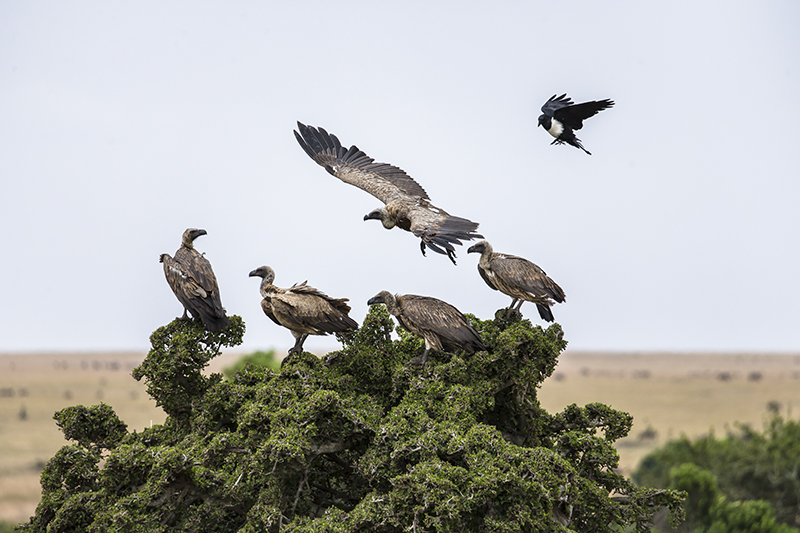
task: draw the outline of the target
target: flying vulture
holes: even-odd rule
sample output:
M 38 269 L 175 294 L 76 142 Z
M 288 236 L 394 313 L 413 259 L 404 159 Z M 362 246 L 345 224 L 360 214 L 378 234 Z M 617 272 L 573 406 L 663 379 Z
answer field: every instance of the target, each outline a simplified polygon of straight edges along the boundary
M 210 263 L 205 257 L 194 248 L 193 242 L 197 237 L 208 234 L 204 229 L 188 228 L 183 234 L 181 247 L 176 251 L 174 258 L 167 254 L 161 254 L 159 260 L 163 265 L 166 278 L 169 285 L 178 299 L 184 307 L 183 320 L 188 320 L 187 310 L 196 319 L 201 320 L 206 329 L 212 332 L 218 332 L 229 325 L 229 320 L 221 303 L 218 284 Z
M 302 352 L 302 346 L 308 335 L 324 335 L 358 328 L 358 323 L 347 315 L 351 309 L 346 298 L 337 299 L 332 298 L 308 285 L 306 280 L 287 289 L 276 287 L 273 283 L 275 276 L 273 269 L 268 266 L 262 266 L 248 273 L 250 277 L 261 277 L 260 292 L 263 298 L 261 305 L 264 312 L 273 322 L 290 330 L 296 340 L 294 347 L 289 350 L 289 355 Z
M 396 317 L 402 327 L 414 334 L 423 338 L 425 342 L 425 351 L 420 362 L 425 363 L 430 349 L 454 351 L 460 348 L 469 354 L 486 349 L 479 335 L 455 307 L 443 301 L 430 297 L 414 295 L 393 295 L 387 291 L 382 291 L 368 301 L 369 305 L 381 303 L 385 304 L 388 312 Z
M 549 322 L 555 321 L 550 308 L 554 301 L 560 303 L 565 301 L 565 295 L 562 289 L 537 265 L 523 258 L 511 255 L 493 252 L 491 245 L 485 240 L 477 243 L 468 249 L 468 253 L 481 253 L 478 265 L 478 270 L 482 278 L 492 289 L 500 291 L 512 297 L 512 301 L 507 312 L 512 311 L 518 312 L 523 302 L 527 300 L 536 304 L 541 318 Z
M 560 96 L 553 95 L 541 108 L 543 114 L 538 117 L 538 125 L 544 127 L 555 139 L 551 144 L 561 144 L 565 142 L 582 150 L 591 156 L 591 153 L 583 147 L 580 140 L 575 135 L 573 131 L 581 129 L 583 125 L 583 121 L 603 110 L 613 106 L 614 102 L 609 99 L 585 102 L 580 104 L 573 104 L 572 100 L 564 94 Z
M 382 201 L 386 206 L 374 210 L 365 216 L 363 220 L 378 219 L 387 230 L 396 226 L 411 232 L 421 239 L 420 248 L 424 256 L 426 247 L 438 253 L 445 254 L 456 264 L 454 244 L 461 245 L 463 240 L 470 240 L 483 237 L 476 233 L 479 224 L 463 218 L 452 216 L 443 210 L 431 204 L 428 196 L 424 189 L 402 169 L 386 163 L 377 163 L 354 145 L 348 149 L 344 148 L 337 137 L 321 128 L 316 128 L 297 122 L 299 131 L 294 131 L 295 136 L 301 146 L 310 157 L 330 173 L 345 182 L 360 188 Z

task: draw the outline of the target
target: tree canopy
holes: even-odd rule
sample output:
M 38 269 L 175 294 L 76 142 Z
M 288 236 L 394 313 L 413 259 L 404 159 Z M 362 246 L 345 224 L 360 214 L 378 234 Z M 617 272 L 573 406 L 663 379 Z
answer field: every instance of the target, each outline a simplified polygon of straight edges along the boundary
M 566 343 L 558 323 L 545 329 L 499 311 L 494 320 L 469 319 L 489 349 L 472 355 L 434 352 L 425 366 L 408 363 L 425 349 L 421 340 L 397 328 L 383 307 L 374 305 L 360 329 L 339 338 L 344 346 L 321 359 L 307 352 L 292 357 L 279 372 L 248 364 L 227 381 L 220 374 L 203 375 L 202 370 L 221 348 L 240 345 L 245 327 L 240 317 L 232 316 L 230 326 L 215 335 L 196 322 L 176 320 L 152 333 L 150 353 L 132 373 L 167 414 L 166 423 L 132 433 L 107 404 L 69 407 L 54 415 L 65 436 L 76 443 L 65 446 L 48 462 L 42 474 L 42 498 L 35 515 L 23 528 L 31 532 L 118 531 L 291 532 L 616 531 L 623 526 L 646 532 L 655 512 L 665 506 L 679 519 L 683 493 L 673 490 L 641 488 L 614 471 L 619 461 L 613 442 L 629 433 L 633 417 L 602 404 L 572 405 L 553 415 L 539 407 L 537 387 L 551 374 Z

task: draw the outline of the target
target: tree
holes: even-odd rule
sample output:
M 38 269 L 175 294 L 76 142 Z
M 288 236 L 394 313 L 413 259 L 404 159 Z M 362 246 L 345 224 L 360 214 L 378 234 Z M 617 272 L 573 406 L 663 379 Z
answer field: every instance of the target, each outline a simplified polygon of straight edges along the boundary
M 694 440 L 683 437 L 669 443 L 645 457 L 634 475 L 634 479 L 640 484 L 684 490 L 688 492 L 686 511 L 688 524 L 697 522 L 712 531 L 772 531 L 782 524 L 797 532 L 800 521 L 800 422 L 787 420 L 776 414 L 766 423 L 763 433 L 741 424 L 723 438 L 718 438 L 713 434 Z M 741 525 L 748 520 L 750 530 Z M 694 504 L 699 501 L 706 501 L 701 507 Z
M 612 443 L 630 431 L 632 416 L 601 404 L 573 405 L 552 416 L 541 408 L 536 397 L 537 388 L 553 371 L 565 343 L 559 324 L 545 329 L 499 312 L 494 320 L 482 321 L 469 317 L 490 350 L 469 356 L 436 352 L 424 367 L 408 363 L 424 349 L 422 341 L 399 328 L 393 341 L 394 323 L 382 306 L 374 306 L 359 330 L 339 338 L 344 347 L 320 359 L 306 352 L 291 358 L 280 372 L 248 365 L 227 382 L 216 374 L 206 377 L 200 372 L 221 346 L 239 345 L 245 329 L 240 317 L 232 316 L 230 327 L 214 335 L 195 322 L 174 321 L 151 335 L 152 350 L 132 375 L 146 380 L 149 393 L 168 414 L 165 424 L 130 433 L 108 406 L 74 407 L 55 414 L 60 426 L 76 444 L 64 447 L 49 461 L 42 475 L 43 498 L 34 517 L 24 527 L 30 531 L 119 531 L 290 532 L 609 531 L 628 526 L 646 532 L 654 513 L 664 505 L 679 519 L 682 494 L 678 491 L 641 488 L 614 471 L 619 459 Z

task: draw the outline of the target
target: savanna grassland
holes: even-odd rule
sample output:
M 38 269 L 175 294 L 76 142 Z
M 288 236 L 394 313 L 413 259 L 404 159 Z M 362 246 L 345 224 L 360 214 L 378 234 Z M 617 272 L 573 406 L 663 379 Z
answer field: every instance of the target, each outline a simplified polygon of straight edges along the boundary
M 742 354 L 614 354 L 565 352 L 562 356 L 556 373 L 544 383 L 539 395 L 542 406 L 552 413 L 574 402 L 581 406 L 591 402 L 601 402 L 634 415 L 634 425 L 630 436 L 618 442 L 622 472 L 629 476 L 643 455 L 670 439 L 681 435 L 700 436 L 712 428 L 720 436 L 737 421 L 760 428 L 769 406 L 794 419 L 800 415 L 800 355 Z M 70 405 L 92 405 L 102 401 L 112 406 L 131 431 L 163 422 L 165 415 L 146 394 L 144 384 L 134 380 L 129 373 L 144 357 L 144 353 L 99 353 L 79 354 L 52 353 L 48 354 L 0 354 L 0 520 L 23 521 L 31 516 L 40 497 L 39 474 L 45 462 L 66 442 L 52 417 L 54 412 Z M 217 372 L 237 359 L 237 354 L 224 354 L 212 362 L 209 371 Z

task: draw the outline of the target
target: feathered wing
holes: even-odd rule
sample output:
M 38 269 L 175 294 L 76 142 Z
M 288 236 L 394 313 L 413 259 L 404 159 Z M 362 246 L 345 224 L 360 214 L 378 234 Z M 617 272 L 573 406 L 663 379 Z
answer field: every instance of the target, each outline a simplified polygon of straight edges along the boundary
M 564 94 L 558 96 L 554 95 L 547 100 L 540 109 L 546 116 L 554 117 L 556 111 L 573 104 L 572 100 Z
M 448 255 L 452 260 L 455 253 L 454 244 L 462 245 L 462 241 L 483 237 L 475 232 L 479 224 L 464 218 L 452 216 L 445 211 L 431 204 L 425 190 L 402 169 L 386 163 L 377 163 L 354 145 L 347 149 L 343 147 L 337 137 L 321 128 L 315 128 L 298 122 L 299 131 L 294 131 L 297 141 L 308 155 L 330 173 L 345 182 L 360 188 L 382 201 L 399 226 L 422 239 L 423 245 L 439 253 Z
M 413 205 L 407 214 L 410 222 L 409 230 L 416 236 L 421 238 L 424 245 L 438 253 L 445 254 L 452 258 L 455 252 L 453 245 L 461 245 L 463 241 L 484 237 L 480 234 L 475 233 L 479 224 L 467 219 L 450 215 L 443 210 L 425 202 Z
M 554 111 L 554 117 L 565 125 L 575 130 L 581 129 L 583 125 L 583 120 L 591 117 L 603 110 L 613 106 L 614 102 L 608 99 L 598 101 L 591 101 L 559 108 Z
M 428 199 L 428 195 L 422 187 L 402 169 L 386 163 L 377 163 L 354 145 L 347 149 L 343 147 L 337 137 L 321 128 L 316 128 L 297 122 L 300 133 L 294 131 L 297 141 L 308 155 L 330 173 L 345 182 L 362 189 L 387 204 L 400 199 L 417 198 Z
M 347 299 L 338 299 L 332 298 L 314 288 L 309 286 L 305 282 L 270 297 L 271 310 L 275 321 L 281 325 L 297 332 L 317 335 L 340 332 L 358 328 L 358 323 L 349 316 L 350 306 L 346 303 Z
M 491 268 L 498 282 L 503 284 L 508 290 L 502 290 L 514 298 L 520 298 L 531 301 L 531 298 L 551 299 L 560 303 L 565 301 L 565 295 L 562 289 L 537 265 L 523 258 L 511 255 L 497 254 L 491 261 Z
M 431 297 L 412 295 L 398 296 L 398 302 L 402 310 L 402 321 L 407 329 L 424 336 L 426 331 L 434 333 L 445 347 L 457 346 L 469 353 L 486 349 L 479 335 L 456 308 L 446 302 Z
M 181 247 L 172 259 L 164 253 L 164 268 L 168 283 L 179 300 L 183 305 L 195 318 L 199 318 L 210 332 L 218 332 L 229 325 L 229 320 L 222 305 L 216 278 L 208 260 L 195 250 Z

